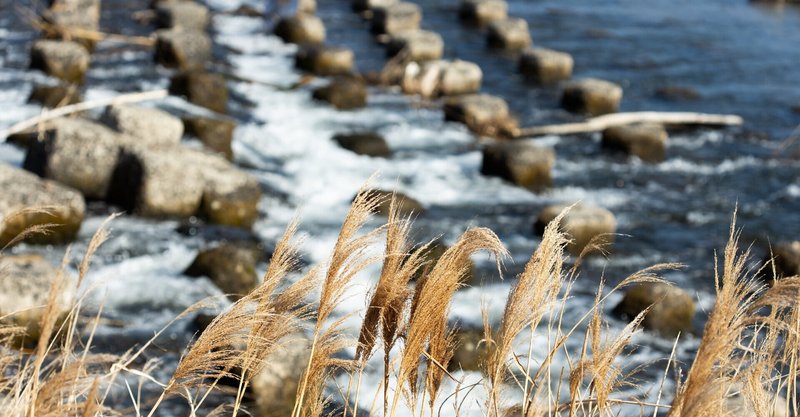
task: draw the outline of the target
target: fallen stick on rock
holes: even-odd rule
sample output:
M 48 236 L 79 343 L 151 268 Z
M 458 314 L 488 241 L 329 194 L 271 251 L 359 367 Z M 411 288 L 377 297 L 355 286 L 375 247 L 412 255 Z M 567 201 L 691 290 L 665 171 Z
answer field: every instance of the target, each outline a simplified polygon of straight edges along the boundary
M 744 120 L 738 115 L 722 115 L 687 112 L 655 112 L 647 111 L 641 112 L 615 113 L 591 118 L 583 122 L 538 126 L 518 129 L 512 132 L 514 138 L 521 138 L 548 135 L 560 135 L 595 132 L 611 127 L 639 123 L 657 123 L 667 125 L 707 125 L 720 126 L 741 125 Z
M 168 90 L 164 89 L 132 93 L 106 98 L 87 101 L 50 110 L 46 110 L 37 116 L 19 122 L 6 129 L 0 130 L 0 139 L 4 140 L 10 135 L 24 131 L 37 125 L 63 116 L 87 110 L 114 105 L 139 102 L 163 98 L 168 96 Z

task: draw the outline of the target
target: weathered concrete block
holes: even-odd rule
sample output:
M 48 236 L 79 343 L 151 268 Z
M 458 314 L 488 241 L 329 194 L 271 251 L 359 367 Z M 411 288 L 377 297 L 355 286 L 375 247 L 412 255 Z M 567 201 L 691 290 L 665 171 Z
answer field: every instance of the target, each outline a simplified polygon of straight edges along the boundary
M 593 116 L 617 112 L 623 95 L 623 90 L 619 85 L 603 80 L 589 78 L 570 82 L 565 88 L 563 92 L 561 103 L 564 108 L 569 111 L 579 113 L 587 113 Z
M 438 33 L 422 30 L 402 31 L 392 35 L 387 47 L 387 52 L 389 56 L 394 56 L 403 52 L 409 61 L 422 61 L 437 60 L 442 57 L 444 50 L 444 42 L 442 38 Z
M 453 97 L 447 100 L 444 105 L 445 120 L 457 121 L 465 124 L 471 130 L 479 134 L 494 135 L 501 135 L 505 132 L 516 127 L 516 122 L 510 112 L 507 103 L 501 98 L 484 94 L 473 94 Z
M 156 10 L 157 24 L 163 28 L 181 28 L 187 30 L 196 30 L 203 31 L 207 29 L 210 21 L 210 16 L 208 8 L 200 4 L 189 1 L 166 1 L 157 5 Z
M 515 143 L 495 143 L 484 148 L 481 174 L 499 177 L 535 192 L 540 191 L 552 185 L 552 169 L 555 164 L 556 157 L 553 149 L 538 146 L 522 142 Z
M 495 21 L 499 21 L 507 19 L 507 14 L 508 6 L 505 0 L 463 0 L 460 6 L 459 15 L 463 20 L 480 25 L 485 25 Z
M 28 102 L 40 103 L 44 107 L 54 108 L 60 106 L 75 104 L 81 101 L 80 91 L 73 85 L 65 85 L 61 84 L 53 85 L 44 85 L 38 84 L 33 86 L 31 93 L 28 98 Z
M 212 43 L 210 37 L 205 32 L 197 30 L 185 30 L 181 28 L 159 30 L 156 32 L 155 61 L 159 64 L 169 68 L 176 68 L 185 70 L 202 68 L 212 59 Z
M 46 22 L 67 29 L 75 29 L 98 30 L 101 10 L 100 4 L 100 0 L 52 0 L 48 8 L 41 14 Z M 85 42 L 81 41 L 80 43 L 92 50 L 93 42 Z
M 200 71 L 191 71 L 186 73 L 178 74 L 171 79 L 169 90 L 170 94 L 180 95 L 186 98 L 189 102 L 206 108 L 218 113 L 225 113 L 227 109 L 229 91 L 225 79 L 220 75 L 208 73 Z
M 308 45 L 299 49 L 296 55 L 295 63 L 297 68 L 322 76 L 339 75 L 344 75 L 352 73 L 354 65 L 355 56 L 352 50 L 344 48 L 318 45 Z
M 638 156 L 643 161 L 652 163 L 663 161 L 665 157 L 668 136 L 667 132 L 662 125 L 656 124 L 635 124 L 637 125 L 616 126 L 604 130 L 601 143 L 603 148 L 620 151 L 630 155 Z
M 338 109 L 343 110 L 362 108 L 366 106 L 368 93 L 365 82 L 363 80 L 352 77 L 337 77 L 326 86 L 318 88 L 313 91 L 313 98 L 317 100 L 324 101 L 329 103 Z
M 471 62 L 460 60 L 454 60 L 444 68 L 440 82 L 439 89 L 439 94 L 445 96 L 477 93 L 480 90 L 483 76 L 481 68 L 476 64 Z
M 391 151 L 385 139 L 379 134 L 372 132 L 362 132 L 358 133 L 348 133 L 336 134 L 332 139 L 343 148 L 349 150 L 357 154 L 378 157 L 387 157 L 391 155 Z
M 419 30 L 422 19 L 422 12 L 420 7 L 414 3 L 404 2 L 399 2 L 383 7 L 373 9 L 372 28 L 373 33 L 380 34 L 387 34 L 391 35 L 406 31 Z
M 685 291 L 677 287 L 664 283 L 640 283 L 627 290 L 622 300 L 614 309 L 615 314 L 620 315 L 627 320 L 631 320 L 650 307 L 642 323 L 644 328 L 661 334 L 668 337 L 676 337 L 679 333 L 686 334 L 693 330 L 692 322 L 695 312 L 695 306 L 692 297 Z
M 567 248 L 572 255 L 579 255 L 590 242 L 597 237 L 600 241 L 594 241 L 609 246 L 613 241 L 613 234 L 616 230 L 616 220 L 613 214 L 607 209 L 579 204 L 575 204 L 562 220 L 561 229 L 572 239 Z M 540 213 L 533 229 L 537 234 L 541 235 L 545 227 L 565 209 L 568 205 L 552 205 L 544 208 Z
M 262 193 L 260 184 L 254 176 L 237 168 L 221 157 L 195 151 L 193 158 L 202 164 L 201 176 L 205 184 L 204 184 L 200 214 L 215 224 L 244 228 L 250 228 L 258 218 L 258 207 Z
M 292 340 L 283 340 L 279 342 L 283 349 L 278 349 L 267 358 L 267 365 L 251 382 L 252 393 L 259 417 L 284 416 L 291 414 L 295 403 L 299 384 L 301 383 L 303 374 L 311 355 L 311 342 L 308 336 L 295 334 L 287 337 Z
M 532 45 L 532 40 L 530 35 L 528 23 L 524 19 L 518 18 L 506 18 L 508 19 L 494 21 L 490 23 L 488 27 L 487 40 L 490 47 L 512 50 L 516 50 L 528 48 Z
M 0 195 L 0 248 L 3 248 L 28 228 L 39 225 L 50 224 L 58 225 L 51 228 L 50 233 L 33 235 L 27 240 L 34 243 L 51 244 L 62 244 L 70 241 L 77 235 L 85 215 L 85 201 L 78 191 L 47 180 L 43 180 L 35 175 L 5 164 L 0 164 L 0 187 L 3 191 Z M 46 211 L 32 211 L 37 207 L 46 209 Z
M 326 31 L 322 20 L 315 16 L 307 14 L 299 14 L 295 16 L 282 18 L 275 27 L 275 35 L 279 37 L 288 43 L 303 44 L 319 44 L 324 42 L 326 37 Z
M 564 80 L 571 78 L 574 64 L 572 57 L 569 54 L 544 48 L 534 48 L 524 51 L 519 60 L 519 69 L 525 78 L 540 84 L 549 84 Z
M 194 277 L 204 276 L 208 278 L 234 301 L 249 293 L 258 286 L 259 282 L 257 267 L 260 256 L 255 246 L 236 244 L 224 243 L 216 247 L 200 251 L 192 263 L 183 274 Z
M 71 83 L 82 83 L 86 72 L 90 63 L 90 55 L 87 49 L 82 45 L 76 42 L 70 41 L 46 40 L 39 40 L 34 43 L 31 52 L 31 57 L 30 68 L 41 70 L 47 74 Z
M 209 149 L 220 154 L 229 160 L 233 159 L 232 143 L 234 131 L 236 127 L 236 123 L 232 120 L 212 118 L 199 116 L 193 116 L 183 119 L 184 128 L 187 133 L 196 137 Z
M 158 109 L 126 105 L 115 105 L 108 108 L 104 114 L 103 120 L 108 126 L 116 131 L 136 139 L 137 143 L 149 147 L 173 146 L 180 143 L 184 129 L 182 121 L 178 118 L 168 113 Z
M 478 93 L 480 89 L 483 73 L 478 65 L 470 62 L 458 60 L 450 61 L 439 60 L 437 61 L 430 61 L 419 64 L 411 62 L 407 67 L 402 79 L 401 86 L 406 94 L 418 94 L 427 97 Z

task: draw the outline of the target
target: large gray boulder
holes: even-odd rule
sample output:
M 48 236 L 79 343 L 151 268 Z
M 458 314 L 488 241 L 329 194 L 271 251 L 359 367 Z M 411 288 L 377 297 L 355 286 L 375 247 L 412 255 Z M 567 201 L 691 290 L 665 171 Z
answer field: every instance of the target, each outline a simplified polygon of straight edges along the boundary
M 422 19 L 422 9 L 416 4 L 408 2 L 399 2 L 384 7 L 380 7 L 373 10 L 372 27 L 373 33 L 393 35 L 402 32 L 410 31 L 419 29 Z
M 212 43 L 209 35 L 202 31 L 178 28 L 160 30 L 156 32 L 155 61 L 159 64 L 169 68 L 175 68 L 183 70 L 188 70 L 202 68 L 211 61 L 212 55 Z
M 61 118 L 48 123 L 42 139 L 31 141 L 23 165 L 26 169 L 39 175 L 76 189 L 91 199 L 103 199 L 107 194 L 113 171 L 118 159 L 119 149 L 122 144 L 128 142 L 126 138 L 104 126 L 84 119 L 73 119 Z
M 506 20 L 507 16 L 508 6 L 505 0 L 463 0 L 460 6 L 459 15 L 463 20 L 480 25 L 484 25 L 496 21 Z
M 499 177 L 535 192 L 542 190 L 552 185 L 552 169 L 555 164 L 555 153 L 553 149 L 522 142 L 500 143 L 490 144 L 484 150 L 481 174 Z
M 39 40 L 34 43 L 31 52 L 30 68 L 40 70 L 49 75 L 71 83 L 82 83 L 91 59 L 88 50 L 82 45 L 76 42 L 71 41 L 49 40 Z
M 159 3 L 156 7 L 156 15 L 158 25 L 163 28 L 178 28 L 203 31 L 207 29 L 210 21 L 210 16 L 208 8 L 200 4 L 189 1 L 168 1 Z
M 3 191 L 0 195 L 0 248 L 4 247 L 27 229 L 34 226 L 49 224 L 56 225 L 46 234 L 37 234 L 30 237 L 28 241 L 45 244 L 61 244 L 71 241 L 77 234 L 84 218 L 86 209 L 84 200 L 78 191 L 38 177 L 26 171 L 0 163 L 0 187 Z M 44 210 L 35 211 L 36 207 Z
M 40 324 L 47 304 L 51 285 L 57 279 L 63 279 L 64 285 L 54 301 L 55 313 L 61 318 L 65 317 L 71 308 L 75 292 L 74 282 L 68 277 L 59 278 L 59 274 L 66 274 L 41 257 L 28 255 L 29 256 L 0 256 L 0 315 L 4 324 L 21 327 L 23 331 L 21 335 L 15 337 L 14 344 L 18 346 L 29 347 L 35 346 L 41 334 Z
M 617 112 L 619 108 L 623 95 L 623 89 L 618 85 L 607 81 L 590 78 L 570 82 L 565 86 L 562 97 L 561 102 L 562 107 L 571 112 L 580 113 L 585 113 L 591 116 L 597 116 L 605 114 Z
M 615 308 L 614 312 L 630 320 L 648 308 L 650 309 L 642 322 L 644 328 L 661 334 L 668 337 L 673 337 L 680 333 L 685 334 L 692 331 L 693 327 L 692 322 L 695 312 L 695 306 L 692 297 L 685 291 L 675 286 L 664 283 L 640 283 L 627 290 L 622 300 Z
M 653 163 L 663 161 L 665 157 L 668 137 L 667 132 L 661 124 L 636 124 L 630 125 L 610 127 L 603 131 L 601 144 L 603 148 L 622 152 L 629 155 L 637 156 L 643 161 Z
M 389 56 L 394 56 L 401 53 L 405 54 L 406 59 L 412 61 L 424 61 L 437 60 L 442 57 L 444 50 L 444 42 L 442 38 L 438 33 L 422 30 L 410 30 L 396 33 L 392 35 L 387 47 L 387 52 Z
M 102 120 L 112 129 L 136 139 L 139 144 L 149 147 L 172 146 L 179 144 L 183 135 L 184 127 L 180 119 L 164 111 L 158 109 L 126 105 L 115 105 L 107 108 Z
M 524 51 L 519 60 L 519 68 L 524 77 L 539 84 L 550 84 L 571 78 L 574 64 L 573 59 L 569 54 L 545 48 L 532 48 Z
M 200 209 L 200 214 L 215 224 L 245 228 L 250 228 L 258 218 L 258 205 L 261 199 L 262 191 L 256 177 L 236 167 L 220 156 L 199 152 L 191 152 L 192 156 L 203 169 L 200 174 L 204 182 L 202 201 Z
M 580 255 L 586 246 L 596 238 L 601 239 L 597 244 L 605 244 L 604 249 L 608 249 L 613 240 L 616 229 L 616 220 L 612 212 L 604 208 L 580 204 L 576 204 L 571 209 L 562 219 L 561 228 L 570 237 L 570 242 L 567 247 L 568 251 L 574 255 Z M 547 225 L 561 213 L 568 205 L 558 204 L 545 207 L 540 213 L 534 225 L 534 230 L 537 234 L 541 235 Z
M 282 18 L 277 24 L 274 31 L 275 35 L 279 37 L 284 41 L 288 43 L 303 44 L 320 44 L 324 42 L 326 37 L 326 32 L 325 27 L 321 19 L 316 16 L 307 14 L 298 14 L 298 15 Z
M 521 18 L 507 18 L 503 20 L 497 20 L 490 23 L 488 27 L 487 40 L 490 47 L 498 48 L 508 50 L 518 50 L 527 48 L 532 45 L 532 41 L 527 21 Z
M 187 134 L 194 136 L 210 150 L 220 154 L 229 160 L 233 160 L 232 142 L 236 124 L 233 120 L 200 116 L 191 116 L 183 119 L 184 129 Z

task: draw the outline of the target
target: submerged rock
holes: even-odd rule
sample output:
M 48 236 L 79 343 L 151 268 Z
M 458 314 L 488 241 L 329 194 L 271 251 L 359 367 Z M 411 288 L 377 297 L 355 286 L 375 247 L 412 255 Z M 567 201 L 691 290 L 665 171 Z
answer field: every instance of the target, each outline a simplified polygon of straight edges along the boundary
M 158 109 L 126 105 L 115 105 L 107 108 L 102 120 L 112 129 L 136 139 L 137 143 L 148 147 L 173 146 L 180 143 L 184 129 L 182 121 L 178 118 L 164 111 Z
M 481 174 L 499 177 L 535 192 L 540 191 L 552 185 L 552 177 L 551 172 L 556 160 L 555 153 L 553 149 L 520 142 L 500 143 L 492 144 L 484 148 Z
M 0 163 L 0 187 L 3 191 L 0 195 L 0 249 L 7 245 L 28 228 L 39 225 L 52 224 L 56 226 L 48 228 L 49 233 L 32 235 L 27 241 L 44 244 L 61 244 L 71 241 L 77 234 L 84 218 L 86 209 L 84 199 L 77 191 L 50 181 L 44 180 L 28 172 Z M 44 211 L 35 211 L 40 207 Z
M 516 127 L 516 121 L 511 115 L 507 103 L 502 98 L 485 94 L 473 94 L 453 97 L 445 101 L 444 108 L 445 120 L 455 121 L 463 123 L 471 130 L 477 133 L 493 136 L 499 136 Z
M 154 58 L 157 63 L 169 68 L 176 68 L 184 70 L 203 68 L 212 59 L 212 45 L 210 37 L 203 31 L 178 28 L 160 30 L 156 32 L 156 41 Z
M 463 0 L 459 9 L 459 14 L 462 20 L 481 25 L 485 25 L 495 21 L 499 21 L 507 19 L 507 14 L 508 6 L 505 0 Z
M 662 125 L 656 124 L 637 124 L 635 125 L 617 126 L 609 128 L 603 131 L 601 144 L 603 148 L 624 152 L 629 155 L 637 156 L 643 161 L 653 163 L 663 161 L 665 157 L 668 137 L 667 132 Z
M 661 334 L 668 337 L 674 337 L 679 333 L 685 334 L 693 330 L 692 322 L 695 311 L 695 306 L 692 297 L 685 291 L 677 287 L 664 283 L 639 283 L 627 291 L 619 305 L 615 307 L 614 312 L 630 320 L 651 306 L 642 323 L 644 328 Z
M 344 133 L 336 134 L 332 139 L 343 148 L 349 150 L 357 154 L 378 157 L 387 157 L 391 155 L 391 150 L 383 137 L 377 133 L 371 132 L 362 132 L 358 133 Z
M 229 91 L 224 77 L 218 75 L 200 71 L 192 71 L 180 74 L 173 77 L 170 82 L 169 93 L 185 97 L 190 102 L 194 104 L 211 110 L 218 113 L 225 113 L 227 110 Z
M 392 35 L 408 31 L 419 30 L 422 19 L 422 9 L 416 4 L 408 2 L 398 2 L 382 7 L 373 9 L 372 26 L 372 32 L 378 34 L 387 34 Z
M 567 247 L 568 251 L 574 255 L 580 255 L 590 242 L 597 238 L 601 241 L 594 240 L 598 244 L 602 244 L 604 250 L 608 250 L 613 240 L 616 229 L 616 220 L 613 214 L 607 209 L 579 204 L 575 204 L 561 221 L 561 228 L 571 240 Z M 565 209 L 568 205 L 552 205 L 544 208 L 540 213 L 534 226 L 535 233 L 541 235 L 547 225 Z
M 561 103 L 562 107 L 571 112 L 580 113 L 586 113 L 592 116 L 597 116 L 605 114 L 617 112 L 623 95 L 623 90 L 619 85 L 603 80 L 589 78 L 587 79 L 573 81 L 566 85 L 563 92 Z
M 313 98 L 317 100 L 328 102 L 339 110 L 348 110 L 366 107 L 368 94 L 365 82 L 361 79 L 353 77 L 337 77 L 326 86 L 320 87 L 313 91 Z
M 44 107 L 54 108 L 60 106 L 75 104 L 81 101 L 80 91 L 73 85 L 66 85 L 62 84 L 52 85 L 45 85 L 37 84 L 33 86 L 31 93 L 28 98 L 28 102 L 40 103 Z
M 30 68 L 40 70 L 49 75 L 71 83 L 82 83 L 91 59 L 88 50 L 82 45 L 76 42 L 70 41 L 48 40 L 39 40 L 34 43 L 31 52 Z
M 209 149 L 222 155 L 229 160 L 233 159 L 232 143 L 234 131 L 236 127 L 236 123 L 232 120 L 198 116 L 191 116 L 183 119 L 184 128 L 187 134 L 195 136 Z
M 297 68 L 307 71 L 319 76 L 342 75 L 350 74 L 353 70 L 355 57 L 353 51 L 349 49 L 337 47 L 318 45 L 308 45 L 299 49 L 295 58 L 295 64 Z
M 166 1 L 157 5 L 156 10 L 157 23 L 160 27 L 167 28 L 180 28 L 188 30 L 196 30 L 203 31 L 207 29 L 210 19 L 208 8 L 200 4 L 189 1 Z
M 571 78 L 573 69 L 573 58 L 569 54 L 544 48 L 533 48 L 524 51 L 519 60 L 519 68 L 524 77 L 539 84 L 551 84 Z
M 65 274 L 40 256 L 0 256 L 0 315 L 4 324 L 18 326 L 23 329 L 23 333 L 15 337 L 14 343 L 20 346 L 31 347 L 35 346 L 41 334 L 40 323 L 47 304 L 51 285 L 56 279 L 64 279 L 63 287 L 54 301 L 55 313 L 62 318 L 69 312 L 75 293 L 74 283 L 67 277 L 60 277 L 59 274 Z
M 494 21 L 489 24 L 488 29 L 487 39 L 489 47 L 499 48 L 509 50 L 517 50 L 524 49 L 532 45 L 532 41 L 527 21 L 521 18 L 505 18 L 507 19 Z
M 320 44 L 324 42 L 326 37 L 326 32 L 325 27 L 321 19 L 316 16 L 305 14 L 298 14 L 298 15 L 282 18 L 275 27 L 275 35 L 279 37 L 285 42 L 299 44 Z
M 422 30 L 411 30 L 399 32 L 392 35 L 387 47 L 387 52 L 389 56 L 394 56 L 401 53 L 405 54 L 406 59 L 413 61 L 423 61 L 436 60 L 442 57 L 444 50 L 444 42 L 442 38 L 438 33 Z
M 212 282 L 233 300 L 237 300 L 252 291 L 259 283 L 259 277 L 256 269 L 260 255 L 255 247 L 247 247 L 240 244 L 232 244 L 224 243 L 216 247 L 200 251 L 192 263 L 183 274 L 194 277 L 204 276 L 209 278 Z

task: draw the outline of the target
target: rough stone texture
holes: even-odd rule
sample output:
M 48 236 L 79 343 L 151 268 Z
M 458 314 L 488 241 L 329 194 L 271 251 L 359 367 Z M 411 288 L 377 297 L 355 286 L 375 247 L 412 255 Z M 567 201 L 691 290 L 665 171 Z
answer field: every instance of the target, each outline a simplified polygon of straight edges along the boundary
M 48 8 L 42 12 L 42 17 L 46 22 L 54 25 L 67 32 L 72 29 L 98 30 L 101 11 L 100 8 L 100 0 L 52 0 Z M 95 41 L 83 39 L 76 41 L 90 50 L 94 49 Z M 47 31 L 43 34 L 47 37 L 57 39 L 62 37 L 63 33 L 59 30 L 54 32 Z
M 257 408 L 259 417 L 269 417 L 286 416 L 292 413 L 298 387 L 310 356 L 311 347 L 309 338 L 301 334 L 289 336 L 291 340 L 279 342 L 283 349 L 278 349 L 268 357 L 266 361 L 267 365 L 263 371 L 254 377 L 250 384 Z
M 60 225 L 50 229 L 50 233 L 33 235 L 27 240 L 34 243 L 51 244 L 61 244 L 70 241 L 77 235 L 85 214 L 85 202 L 79 192 L 51 181 L 45 180 L 25 171 L 0 163 L 0 187 L 3 191 L 0 195 L 0 248 L 4 247 L 22 232 L 30 227 L 45 224 L 56 224 Z M 25 211 L 37 207 L 46 207 L 47 212 Z
M 445 119 L 464 123 L 471 130 L 480 134 L 495 135 L 500 135 L 516 126 L 516 122 L 510 114 L 507 103 L 501 98 L 484 94 L 476 94 L 453 97 L 445 102 L 444 107 Z
M 685 334 L 693 330 L 692 322 L 695 312 L 695 306 L 692 297 L 685 291 L 677 287 L 663 283 L 639 283 L 626 292 L 620 304 L 616 306 L 614 311 L 629 321 L 652 305 L 651 309 L 646 315 L 642 323 L 643 328 L 657 332 L 667 337 L 674 337 L 679 333 Z
M 355 57 L 353 51 L 349 49 L 337 47 L 317 45 L 309 45 L 299 49 L 296 55 L 295 62 L 297 68 L 310 72 L 316 75 L 325 76 L 350 74 L 353 70 Z
M 668 136 L 667 132 L 662 125 L 656 124 L 636 124 L 638 125 L 617 126 L 606 129 L 603 133 L 601 143 L 603 148 L 620 151 L 630 155 L 638 156 L 643 161 L 653 163 L 663 161 L 665 157 Z
M 39 103 L 45 107 L 54 108 L 60 106 L 75 104 L 81 101 L 80 93 L 76 87 L 61 84 L 53 85 L 44 85 L 38 84 L 33 87 L 27 102 L 32 102 Z
M 343 110 L 362 108 L 366 106 L 368 93 L 365 82 L 360 79 L 352 77 L 338 77 L 325 86 L 318 88 L 313 91 L 313 98 L 317 100 L 324 101 L 329 103 L 338 109 Z
M 373 33 L 393 35 L 399 33 L 419 29 L 422 19 L 422 12 L 420 7 L 414 3 L 404 2 L 399 2 L 383 7 L 373 9 L 372 28 Z
M 70 41 L 46 40 L 38 40 L 33 45 L 31 52 L 31 57 L 30 68 L 41 70 L 47 74 L 71 83 L 82 83 L 91 59 L 88 50 L 82 45 L 76 42 Z
M 169 1 L 167 2 L 161 2 L 156 8 L 156 15 L 158 25 L 163 28 L 181 28 L 189 30 L 196 30 L 203 31 L 207 29 L 210 19 L 208 8 L 200 4 L 189 1 Z
M 354 10 L 359 12 L 366 11 L 389 6 L 398 3 L 399 0 L 353 0 L 352 5 Z
M 24 164 L 25 169 L 76 189 L 91 199 L 101 199 L 105 197 L 109 187 L 112 173 L 117 162 L 119 147 L 125 140 L 122 136 L 102 125 L 83 119 L 71 119 L 61 118 L 48 123 L 42 140 L 31 142 Z
M 103 121 L 112 129 L 136 139 L 137 143 L 149 147 L 172 146 L 179 144 L 184 130 L 182 120 L 168 113 L 158 109 L 126 105 L 116 105 L 108 108 L 103 117 Z
M 603 80 L 589 78 L 587 79 L 573 81 L 566 85 L 561 100 L 562 107 L 571 112 L 584 113 L 594 116 L 617 112 L 623 95 L 623 90 L 619 85 Z
M 194 277 L 206 276 L 219 288 L 233 300 L 237 300 L 252 291 L 259 283 L 259 277 L 256 269 L 260 256 L 255 247 L 247 247 L 242 245 L 225 243 L 216 247 L 200 251 L 192 263 L 183 274 Z
M 182 147 L 154 150 L 138 147 L 130 147 L 122 150 L 114 170 L 107 196 L 108 203 L 114 204 L 127 211 L 132 211 L 140 215 L 150 217 L 186 217 L 194 215 L 200 206 L 205 184 L 204 180 L 198 171 L 205 166 L 199 165 L 197 158 L 192 158 L 193 152 Z
M 480 90 L 483 76 L 481 68 L 476 64 L 471 62 L 460 60 L 454 60 L 444 68 L 439 85 L 439 94 L 444 96 L 453 95 L 471 94 L 476 93 Z
M 418 94 L 427 97 L 469 94 L 477 93 L 480 89 L 483 73 L 478 65 L 470 62 L 458 60 L 452 61 L 438 60 L 425 62 L 421 64 L 413 62 L 406 66 L 401 83 L 401 87 L 406 94 Z
M 499 48 L 509 50 L 516 50 L 528 48 L 532 45 L 532 41 L 529 30 L 529 26 L 525 20 L 520 18 L 506 18 L 508 19 L 495 21 L 489 24 L 487 36 L 487 40 L 490 47 Z
M 156 32 L 155 61 L 159 64 L 169 68 L 176 68 L 185 70 L 201 68 L 212 59 L 212 43 L 210 37 L 205 32 L 197 30 L 185 30 L 181 28 L 159 30 Z
M 336 134 L 333 138 L 341 147 L 357 154 L 378 157 L 389 157 L 391 154 L 391 150 L 383 137 L 377 133 L 371 132 L 360 132 L 358 133 L 346 133 Z
M 389 56 L 394 56 L 402 52 L 406 54 L 406 58 L 411 61 L 422 61 L 437 60 L 442 57 L 444 50 L 444 42 L 442 38 L 438 33 L 422 30 L 411 30 L 409 31 L 403 31 L 392 35 L 387 47 L 387 52 Z
M 489 145 L 484 149 L 481 173 L 485 175 L 496 176 L 533 191 L 540 191 L 552 185 L 552 179 L 551 172 L 556 160 L 555 153 L 552 148 L 545 148 L 522 142 L 513 143 L 497 143 Z
M 376 207 L 376 213 L 383 216 L 388 216 L 390 209 L 392 197 L 394 197 L 397 202 L 399 213 L 404 216 L 412 214 L 418 215 L 423 213 L 425 211 L 425 207 L 420 202 L 405 194 L 400 192 L 377 189 L 374 189 L 367 192 L 380 200 L 380 204 Z
M 185 132 L 196 137 L 209 149 L 220 154 L 229 160 L 233 160 L 232 141 L 236 124 L 233 120 L 212 118 L 200 116 L 194 116 L 183 119 Z
M 40 323 L 48 298 L 50 287 L 53 281 L 57 279 L 65 279 L 63 289 L 59 294 L 55 304 L 58 315 L 63 317 L 69 310 L 75 294 L 74 285 L 68 277 L 59 278 L 59 274 L 63 273 L 40 256 L 0 256 L 0 316 L 4 316 L 3 323 L 25 328 L 24 334 L 15 340 L 15 344 L 28 347 L 35 346 L 41 334 Z
M 459 15 L 463 20 L 480 25 L 484 25 L 496 21 L 505 20 L 508 16 L 507 14 L 508 6 L 505 0 L 463 0 L 460 6 Z
M 569 54 L 544 48 L 532 48 L 523 52 L 520 58 L 519 65 L 520 71 L 525 78 L 540 84 L 550 84 L 571 78 L 574 64 L 572 57 Z
M 204 107 L 218 113 L 225 113 L 227 110 L 228 96 L 229 94 L 227 85 L 224 78 L 220 75 L 197 71 L 192 71 L 174 76 L 171 80 L 169 88 L 170 94 L 180 95 L 186 98 L 190 102 L 199 106 Z
M 461 328 L 456 331 L 455 338 L 455 347 L 453 356 L 448 366 L 448 370 L 452 372 L 460 370 L 481 372 L 485 370 L 487 358 L 490 350 L 487 344 L 483 341 L 485 337 L 483 329 L 479 328 Z
M 262 193 L 260 185 L 254 176 L 237 168 L 221 157 L 199 152 L 189 153 L 200 163 L 203 168 L 200 175 L 205 183 L 204 187 L 200 214 L 217 224 L 243 228 L 250 228 L 258 218 L 258 206 Z
M 791 276 L 800 275 L 800 240 L 783 244 L 777 246 L 772 249 L 772 256 L 773 262 L 767 259 L 767 264 L 762 274 L 767 282 L 772 283 L 775 277 L 773 274 L 773 268 L 778 279 Z
M 607 209 L 579 204 L 575 204 L 562 220 L 561 227 L 571 240 L 567 247 L 568 251 L 574 255 L 579 255 L 590 242 L 597 237 L 596 244 L 602 244 L 604 250 L 608 250 L 613 240 L 616 229 L 616 220 L 613 214 Z M 544 208 L 540 213 L 534 227 L 534 231 L 540 236 L 543 232 L 545 227 L 567 207 L 566 205 L 552 205 Z
M 316 16 L 305 14 L 297 14 L 299 15 L 282 18 L 275 27 L 274 34 L 288 43 L 305 44 L 320 44 L 324 42 L 326 37 L 326 31 L 323 22 Z

